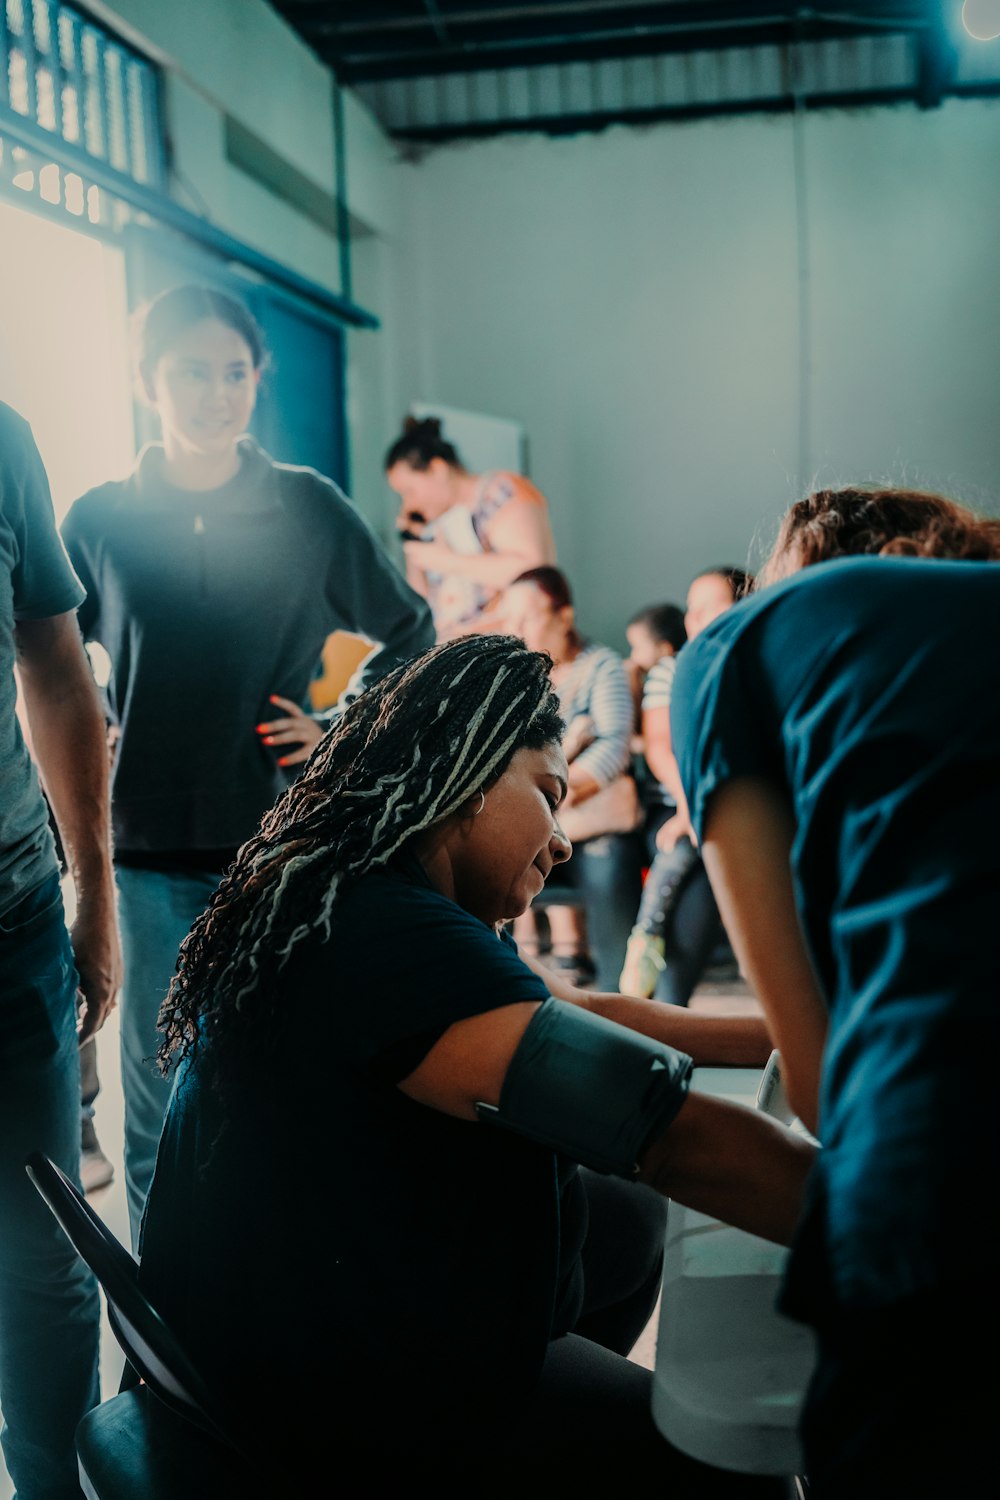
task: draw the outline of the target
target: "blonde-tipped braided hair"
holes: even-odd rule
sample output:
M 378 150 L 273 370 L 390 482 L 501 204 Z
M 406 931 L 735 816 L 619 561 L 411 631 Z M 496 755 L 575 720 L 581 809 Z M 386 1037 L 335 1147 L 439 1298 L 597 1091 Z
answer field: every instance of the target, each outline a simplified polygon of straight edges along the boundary
M 281 971 L 295 947 L 309 937 L 329 937 L 332 910 L 339 896 L 372 869 L 385 865 L 416 834 L 456 812 L 480 790 L 496 782 L 520 748 L 539 748 L 560 738 L 563 726 L 549 680 L 550 659 L 510 635 L 473 635 L 442 644 L 388 674 L 353 702 L 315 748 L 301 777 L 283 793 L 237 858 L 182 946 L 177 969 L 160 1015 L 160 1062 L 166 1070 L 174 1053 L 185 1055 L 212 1040 L 260 1033 L 281 1015 Z

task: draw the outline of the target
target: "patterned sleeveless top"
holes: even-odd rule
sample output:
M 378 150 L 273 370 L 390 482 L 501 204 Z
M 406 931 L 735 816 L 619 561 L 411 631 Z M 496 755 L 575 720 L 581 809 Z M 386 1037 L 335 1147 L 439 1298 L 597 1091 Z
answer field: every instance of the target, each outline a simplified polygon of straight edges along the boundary
M 486 535 L 487 522 L 518 492 L 519 477 L 506 471 L 492 471 L 483 475 L 475 502 L 471 508 L 464 505 L 453 506 L 428 527 L 426 534 L 436 540 L 442 540 L 456 552 L 467 556 L 491 551 Z M 464 624 L 472 624 L 496 597 L 496 590 L 462 575 L 427 572 L 426 577 L 429 602 L 438 634 Z

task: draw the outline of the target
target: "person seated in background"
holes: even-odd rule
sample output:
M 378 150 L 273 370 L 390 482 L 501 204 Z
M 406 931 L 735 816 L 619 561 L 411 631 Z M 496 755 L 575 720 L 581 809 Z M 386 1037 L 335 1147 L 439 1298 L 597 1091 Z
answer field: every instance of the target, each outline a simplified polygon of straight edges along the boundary
M 814 1147 L 764 1114 L 689 1091 L 691 1061 L 763 1065 L 772 1043 L 760 1017 L 702 1017 L 619 995 L 577 995 L 521 961 L 508 930 L 571 852 L 558 821 L 569 781 L 548 658 L 507 635 L 473 635 L 440 645 L 384 678 L 350 705 L 246 845 L 186 942 L 163 1015 L 163 1060 L 180 1060 L 143 1225 L 139 1278 L 221 1399 L 264 1473 L 276 1472 L 280 1494 L 315 1493 L 331 1467 L 434 1481 L 434 1494 L 496 1493 L 524 1474 L 573 1483 L 658 1481 L 671 1496 L 784 1495 L 779 1483 L 715 1471 L 672 1450 L 651 1419 L 651 1372 L 626 1357 L 628 1343 L 653 1308 L 665 1193 L 783 1244 L 791 1237 Z
M 728 942 L 683 804 L 670 730 L 670 705 L 676 661 L 666 656 L 649 673 L 643 693 L 641 722 L 645 762 L 662 790 L 662 800 L 673 808 L 671 815 L 661 820 L 655 834 L 655 852 L 642 889 L 618 982 L 622 992 L 659 999 L 671 1004 L 686 1005 L 713 958 L 729 958 Z M 752 579 L 743 569 L 720 565 L 697 575 L 689 586 L 684 625 L 689 640 L 750 589 Z
M 755 594 L 706 628 L 679 660 L 672 711 L 681 777 L 704 858 L 730 937 L 771 1025 L 791 1106 L 822 1143 L 786 1277 L 783 1310 L 816 1330 L 819 1362 L 806 1400 L 803 1437 L 810 1496 L 818 1500 L 893 1500 L 975 1494 L 995 1465 L 998 1238 L 985 1227 L 998 1153 L 995 1076 L 998 1049 L 996 923 L 1000 876 L 1000 659 L 994 646 L 1000 614 L 1000 520 L 983 520 L 944 497 L 909 490 L 849 488 L 816 492 L 791 507 Z
M 684 621 L 684 610 L 677 604 L 666 602 L 645 606 L 630 617 L 625 632 L 631 653 L 625 660 L 625 668 L 633 694 L 636 717 L 636 733 L 641 735 L 642 692 L 647 676 L 662 660 L 674 658 L 687 639 Z
M 625 630 L 631 653 L 624 662 L 633 696 L 635 716 L 632 744 L 633 767 L 645 818 L 641 829 L 644 868 L 652 863 L 656 852 L 655 837 L 660 827 L 677 809 L 667 789 L 650 771 L 645 755 L 642 725 L 644 691 L 648 682 L 651 692 L 655 684 L 669 684 L 672 679 L 675 657 L 687 639 L 682 607 L 671 602 L 647 606 L 632 616 Z
M 567 727 L 564 749 L 570 768 L 563 820 L 574 847 L 573 862 L 553 872 L 544 904 L 550 942 L 544 957 L 546 966 L 562 971 L 575 985 L 609 991 L 614 988 L 642 884 L 633 831 L 642 819 L 636 785 L 629 771 L 633 704 L 621 657 L 609 648 L 584 639 L 576 629 L 574 604 L 567 577 L 555 567 L 541 567 L 524 571 L 505 591 L 500 606 L 507 630 L 523 639 L 532 650 L 546 651 L 552 660 L 551 677 Z M 532 949 L 533 912 L 514 931 L 518 942 Z M 623 792 L 624 819 L 614 799 Z M 557 901 L 562 891 L 567 893 L 566 905 Z
M 397 525 L 402 535 L 407 582 L 429 601 L 439 641 L 472 631 L 498 629 L 494 606 L 502 590 L 523 570 L 557 560 L 546 498 L 526 477 L 504 469 L 472 474 L 465 468 L 454 445 L 444 438 L 440 419 L 408 416 L 399 437 L 389 446 L 384 461 L 387 482 L 402 500 Z

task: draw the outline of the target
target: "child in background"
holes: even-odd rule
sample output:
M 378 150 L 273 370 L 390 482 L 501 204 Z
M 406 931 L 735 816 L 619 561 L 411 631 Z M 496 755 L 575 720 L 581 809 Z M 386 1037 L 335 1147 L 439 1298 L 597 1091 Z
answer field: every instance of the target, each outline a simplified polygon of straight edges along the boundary
M 685 1005 L 707 966 L 720 951 L 729 958 L 725 934 L 688 820 L 670 736 L 670 708 L 675 658 L 665 656 L 648 674 L 642 698 L 642 729 L 645 759 L 673 810 L 656 828 L 654 858 L 646 879 L 619 980 L 620 992 Z M 743 569 L 725 566 L 708 569 L 693 580 L 688 591 L 684 626 L 689 640 L 748 591 L 753 582 Z
M 679 605 L 669 602 L 645 606 L 629 620 L 625 631 L 631 652 L 624 662 L 635 705 L 635 730 L 632 740 L 633 769 L 645 814 L 642 836 L 646 866 L 651 865 L 656 853 L 655 836 L 664 822 L 676 812 L 676 804 L 667 787 L 652 773 L 645 756 L 645 742 L 642 730 L 643 697 L 648 683 L 652 694 L 661 684 L 668 689 L 673 676 L 675 657 L 687 639 L 683 610 Z

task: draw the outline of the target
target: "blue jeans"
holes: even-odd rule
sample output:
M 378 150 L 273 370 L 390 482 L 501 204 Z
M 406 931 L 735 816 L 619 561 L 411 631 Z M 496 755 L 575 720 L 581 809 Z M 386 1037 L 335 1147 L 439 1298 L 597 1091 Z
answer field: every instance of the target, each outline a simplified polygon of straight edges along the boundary
M 20 1500 L 81 1500 L 73 1433 L 80 1419 L 100 1398 L 98 1369 L 100 1306 L 97 1284 L 26 1175 L 25 1160 L 34 1149 L 44 1152 L 79 1185 L 80 1135 L 80 1073 L 76 1023 L 77 974 L 65 924 L 59 877 L 54 873 L 0 917 L 0 1395 L 5 1421 L 3 1440 L 5 1459 Z
M 137 1249 L 144 1203 L 153 1173 L 162 1124 L 172 1085 L 172 1078 L 162 1076 L 154 1060 L 160 1039 L 156 1022 L 174 972 L 180 945 L 207 905 L 221 878 L 215 874 L 192 871 L 167 872 L 119 866 L 116 872 L 124 969 L 121 997 L 120 1038 L 124 1117 L 124 1158 L 127 1200 L 133 1249 Z
M 641 893 L 641 851 L 634 834 L 605 834 L 575 844 L 569 862 L 554 867 L 542 896 L 533 903 L 537 909 L 560 905 L 582 905 L 585 910 L 591 954 L 597 971 L 594 988 L 600 991 L 616 991 L 628 939 Z

